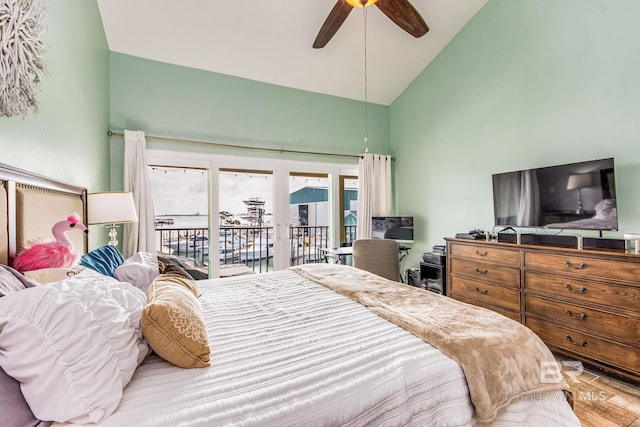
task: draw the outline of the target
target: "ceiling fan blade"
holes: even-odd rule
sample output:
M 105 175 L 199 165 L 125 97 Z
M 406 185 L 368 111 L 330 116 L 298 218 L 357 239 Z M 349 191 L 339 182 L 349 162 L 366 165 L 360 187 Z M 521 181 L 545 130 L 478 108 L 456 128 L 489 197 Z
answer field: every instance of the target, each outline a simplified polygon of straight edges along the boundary
M 429 28 L 417 10 L 410 4 L 408 0 L 378 0 L 375 4 L 384 14 L 400 27 L 414 37 L 418 38 L 426 34 L 429 30 Z
M 353 7 L 344 0 L 338 0 L 322 26 L 313 44 L 313 48 L 323 48 L 335 34 L 346 19 L 350 12 L 352 11 Z

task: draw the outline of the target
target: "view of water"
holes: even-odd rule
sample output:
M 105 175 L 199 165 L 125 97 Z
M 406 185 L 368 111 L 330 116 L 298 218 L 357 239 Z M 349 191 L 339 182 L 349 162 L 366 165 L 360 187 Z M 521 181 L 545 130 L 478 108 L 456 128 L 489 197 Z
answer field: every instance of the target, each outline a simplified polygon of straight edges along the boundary
M 208 215 L 156 215 L 156 229 L 169 228 L 208 228 Z M 172 220 L 174 223 L 162 223 L 163 220 Z
M 208 229 L 208 215 L 156 215 L 156 229 L 160 230 L 167 229 Z M 243 256 L 243 252 L 236 249 L 240 254 L 236 257 L 227 257 L 220 254 L 220 264 L 226 264 L 243 263 L 256 272 L 265 272 L 273 270 L 273 253 L 270 254 L 268 259 L 260 253 L 265 251 L 258 248 L 257 254 L 246 249 Z M 182 240 L 182 243 L 177 245 L 173 241 L 173 248 L 171 242 L 162 242 L 165 251 L 169 251 L 175 255 L 194 258 L 204 264 L 208 264 L 208 243 L 200 243 L 201 246 L 192 246 L 188 240 Z M 248 255 L 252 255 L 250 259 L 246 259 Z M 156 244 L 160 245 L 159 240 Z M 178 237 L 175 234 L 173 238 Z

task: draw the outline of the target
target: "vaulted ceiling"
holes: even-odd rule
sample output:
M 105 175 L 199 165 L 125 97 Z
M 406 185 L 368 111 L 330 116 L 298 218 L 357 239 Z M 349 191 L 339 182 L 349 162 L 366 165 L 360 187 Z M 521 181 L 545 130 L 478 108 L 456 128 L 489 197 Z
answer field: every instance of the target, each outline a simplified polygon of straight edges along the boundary
M 311 48 L 316 35 L 337 0 L 263 0 L 239 1 L 205 0 L 97 0 L 110 50 L 148 59 L 235 76 L 277 85 L 364 101 L 365 91 L 365 11 L 360 8 L 354 9 L 329 43 L 322 49 Z M 366 32 L 367 100 L 388 106 L 455 36 L 488 0 L 409 0 L 431 29 L 426 35 L 417 39 L 404 32 L 375 6 L 366 8 L 367 28 Z

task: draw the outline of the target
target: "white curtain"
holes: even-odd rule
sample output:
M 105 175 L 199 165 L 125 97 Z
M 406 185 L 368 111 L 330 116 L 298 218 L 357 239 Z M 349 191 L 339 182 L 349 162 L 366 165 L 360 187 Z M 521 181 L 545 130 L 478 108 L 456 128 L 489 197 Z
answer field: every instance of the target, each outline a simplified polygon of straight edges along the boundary
M 371 218 L 374 216 L 389 216 L 392 214 L 391 209 L 391 160 L 391 156 L 380 155 L 365 153 L 360 157 L 359 166 L 358 213 L 357 230 L 357 239 L 361 239 L 370 238 L 372 227 Z
M 124 191 L 132 192 L 139 219 L 138 223 L 125 224 L 125 228 L 123 248 L 123 256 L 129 257 L 140 251 L 156 253 L 154 214 L 151 183 L 146 160 L 146 142 L 144 132 L 124 130 Z

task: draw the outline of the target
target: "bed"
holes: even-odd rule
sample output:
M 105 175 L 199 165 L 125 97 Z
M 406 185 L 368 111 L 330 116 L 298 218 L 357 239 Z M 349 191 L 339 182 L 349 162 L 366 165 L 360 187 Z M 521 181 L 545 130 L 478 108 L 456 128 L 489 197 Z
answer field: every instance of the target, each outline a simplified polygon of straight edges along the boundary
M 35 414 L 56 413 L 55 427 L 96 422 L 104 426 L 232 426 L 338 426 L 391 426 L 546 425 L 571 426 L 580 424 L 561 390 L 567 386 L 561 378 L 546 382 L 542 366 L 555 365 L 545 346 L 523 326 L 491 312 L 416 288 L 392 282 L 347 266 L 317 264 L 265 274 L 195 281 L 186 275 L 165 271 L 148 283 L 124 282 L 86 268 L 77 268 L 70 277 L 47 284 L 37 284 L 0 296 L 0 343 L 0 367 L 20 380 L 22 393 Z M 163 296 L 176 294 L 187 297 L 194 322 L 182 322 L 183 336 L 207 352 L 188 349 L 189 361 L 177 361 L 167 356 L 143 327 L 149 324 L 148 307 Z M 38 352 L 38 341 L 26 349 L 26 339 L 12 345 L 11 337 L 20 338 L 21 329 L 12 325 L 11 321 L 27 312 L 39 319 L 51 315 L 52 321 L 41 320 L 44 337 L 58 337 Z M 95 326 L 74 308 L 84 297 L 100 308 L 95 316 L 113 326 L 99 329 L 106 337 L 103 342 L 98 333 L 88 333 Z M 490 356 L 486 345 L 512 329 L 518 338 Z M 68 340 L 78 353 L 74 364 L 57 364 L 55 359 Z M 38 302 L 21 308 L 20 298 L 29 293 L 40 293 Z M 25 361 L 37 353 L 54 354 L 30 364 L 15 360 L 21 350 Z M 40 363 L 53 366 L 33 385 L 32 376 Z M 8 262 L 15 232 L 2 236 Z M 73 330 L 62 325 L 69 320 L 61 314 L 65 309 L 75 318 Z M 4 199 L 11 200 L 6 177 L 2 175 Z M 518 359 L 535 368 L 526 370 L 511 365 Z M 2 218 L 9 231 L 15 219 Z M 70 192 L 84 202 L 83 190 Z M 113 358 L 102 354 L 114 350 Z M 527 354 L 540 358 L 532 362 Z
M 595 212 L 592 217 L 568 222 L 546 224 L 544 228 L 576 229 L 607 230 L 613 230 L 617 229 L 617 214 L 616 199 L 602 199 L 595 207 Z

